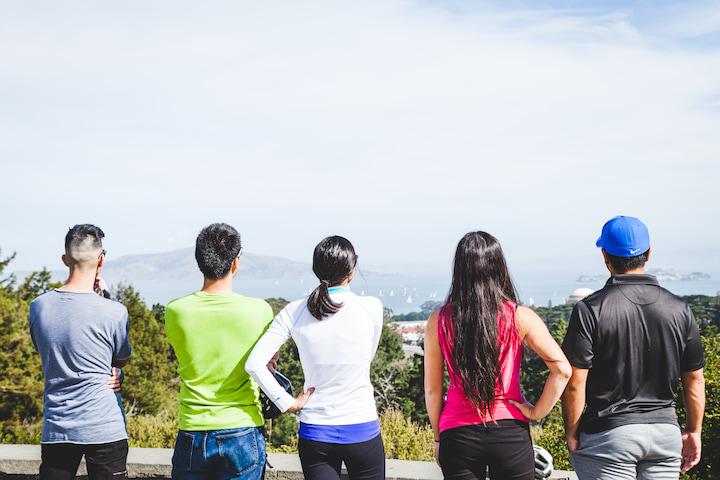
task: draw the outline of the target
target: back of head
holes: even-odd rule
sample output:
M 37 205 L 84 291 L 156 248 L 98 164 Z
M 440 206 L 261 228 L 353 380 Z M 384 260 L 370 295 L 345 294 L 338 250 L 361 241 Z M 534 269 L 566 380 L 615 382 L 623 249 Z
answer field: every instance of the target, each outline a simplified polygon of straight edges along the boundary
M 606 261 L 614 273 L 621 274 L 642 269 L 650 257 L 650 236 L 647 226 L 638 218 L 620 215 L 612 218 L 604 224 L 601 234 L 596 243 L 597 247 L 602 248 L 606 255 Z
M 497 239 L 486 232 L 478 231 L 466 234 L 459 242 L 455 253 L 452 283 L 446 302 L 451 309 L 451 321 L 453 340 L 453 368 L 461 378 L 466 397 L 483 413 L 489 413 L 493 402 L 500 373 L 500 346 L 498 340 L 498 316 L 503 310 L 503 303 L 507 301 L 517 303 L 517 295 L 509 273 L 502 249 Z M 444 325 L 445 332 L 449 334 L 448 325 Z
M 222 279 L 230 272 L 233 262 L 240 254 L 242 248 L 240 235 L 234 227 L 224 223 L 214 223 L 202 229 L 196 240 L 195 256 L 199 269 L 207 279 L 216 280 Z
M 98 227 L 91 224 L 78 224 L 70 228 L 65 238 L 65 257 L 68 264 L 71 268 L 88 269 L 97 268 L 99 259 L 103 252 L 102 240 L 105 236 L 103 231 Z
M 321 320 L 324 316 L 334 314 L 341 308 L 342 304 L 336 303 L 330 298 L 328 288 L 340 284 L 354 273 L 357 261 L 357 256 L 353 246 L 349 240 L 340 236 L 331 236 L 322 240 L 315 248 L 313 256 L 313 270 L 320 281 L 320 285 L 309 295 L 307 303 L 309 311 L 316 319 Z

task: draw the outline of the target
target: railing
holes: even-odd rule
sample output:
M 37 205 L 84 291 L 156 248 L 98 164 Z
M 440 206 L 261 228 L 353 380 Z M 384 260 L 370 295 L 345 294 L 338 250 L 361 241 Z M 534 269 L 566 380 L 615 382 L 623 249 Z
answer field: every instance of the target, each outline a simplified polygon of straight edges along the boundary
M 36 478 L 39 470 L 40 460 L 40 445 L 0 445 L 0 477 L 11 479 L 25 479 Z M 129 478 L 152 478 L 165 479 L 170 478 L 170 470 L 172 453 L 172 449 L 148 448 L 131 448 L 128 459 Z M 425 462 L 394 460 L 388 460 L 386 478 L 393 480 L 435 480 L 442 479 L 442 473 L 437 465 L 431 462 Z M 300 461 L 296 455 L 271 453 L 269 457 L 269 461 L 273 468 L 267 470 L 266 479 L 303 479 Z M 552 479 L 576 480 L 576 476 L 571 472 L 556 472 Z M 85 468 L 82 464 L 79 475 L 85 475 Z

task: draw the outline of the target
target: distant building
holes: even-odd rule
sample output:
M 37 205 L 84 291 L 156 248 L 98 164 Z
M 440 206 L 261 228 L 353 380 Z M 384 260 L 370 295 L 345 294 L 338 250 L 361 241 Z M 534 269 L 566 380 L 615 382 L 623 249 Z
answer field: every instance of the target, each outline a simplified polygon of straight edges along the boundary
M 573 305 L 577 303 L 594 292 L 594 290 L 587 288 L 579 288 L 574 290 L 571 295 L 567 298 L 565 303 L 569 305 Z
M 410 321 L 394 322 L 389 325 L 401 336 L 404 344 L 409 345 L 419 345 L 424 337 L 424 333 L 427 321 L 425 319 L 420 321 Z

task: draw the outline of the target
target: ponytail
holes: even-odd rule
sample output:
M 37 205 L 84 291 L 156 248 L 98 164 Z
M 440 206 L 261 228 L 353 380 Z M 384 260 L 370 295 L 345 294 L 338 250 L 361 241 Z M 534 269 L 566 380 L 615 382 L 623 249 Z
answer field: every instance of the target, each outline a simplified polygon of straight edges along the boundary
M 321 280 L 320 284 L 313 291 L 310 295 L 307 301 L 308 310 L 316 319 L 321 320 L 326 316 L 331 315 L 339 311 L 343 304 L 335 302 L 332 300 L 329 294 L 329 282 L 326 280 Z
M 313 256 L 313 271 L 320 280 L 320 284 L 312 291 L 307 300 L 308 311 L 317 319 L 321 320 L 326 316 L 337 313 L 344 304 L 332 301 L 329 292 L 329 287 L 338 285 L 351 276 L 357 263 L 357 256 L 351 243 L 345 238 L 338 236 L 332 236 L 324 239 L 316 246 Z

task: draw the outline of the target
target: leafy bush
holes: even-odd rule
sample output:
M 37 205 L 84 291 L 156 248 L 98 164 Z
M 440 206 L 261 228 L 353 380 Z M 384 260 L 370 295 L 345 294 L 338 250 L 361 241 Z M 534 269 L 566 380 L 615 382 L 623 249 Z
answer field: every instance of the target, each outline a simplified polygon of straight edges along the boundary
M 129 443 L 131 447 L 167 448 L 173 448 L 178 430 L 177 418 L 174 415 L 164 414 L 158 415 L 133 415 L 127 417 L 127 424 Z
M 385 449 L 386 458 L 406 460 L 434 461 L 434 438 L 432 430 L 429 426 L 424 426 L 410 420 L 398 409 L 390 408 L 384 412 L 381 418 L 381 427 Z
M 115 295 L 118 301 L 124 304 L 128 311 L 130 332 L 130 340 L 133 350 L 131 360 L 124 369 L 126 379 L 121 393 L 124 404 L 129 414 L 148 415 L 156 415 L 177 409 L 179 382 L 176 372 L 177 365 L 165 335 L 163 320 L 157 318 L 159 311 L 149 309 L 133 286 L 121 285 L 116 288 Z
M 569 456 L 565 440 L 564 428 L 560 406 L 558 403 L 541 425 L 537 425 L 531 426 L 531 434 L 533 443 L 546 449 L 552 455 L 555 468 L 563 470 L 573 470 L 569 460 Z

